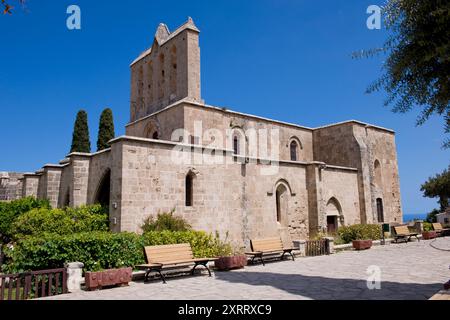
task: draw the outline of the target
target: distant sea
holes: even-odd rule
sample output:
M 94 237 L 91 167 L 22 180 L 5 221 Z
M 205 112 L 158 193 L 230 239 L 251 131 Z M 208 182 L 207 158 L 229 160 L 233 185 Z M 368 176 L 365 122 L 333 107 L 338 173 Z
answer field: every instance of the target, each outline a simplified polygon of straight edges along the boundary
M 404 214 L 403 217 L 403 219 L 405 223 L 408 222 L 416 220 L 414 219 L 426 220 L 427 216 L 427 214 Z

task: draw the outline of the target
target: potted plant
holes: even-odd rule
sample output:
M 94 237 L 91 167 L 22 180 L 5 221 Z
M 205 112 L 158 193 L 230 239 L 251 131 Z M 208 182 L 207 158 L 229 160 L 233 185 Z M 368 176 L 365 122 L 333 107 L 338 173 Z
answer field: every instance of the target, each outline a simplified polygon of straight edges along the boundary
M 220 271 L 226 271 L 234 269 L 239 269 L 245 267 L 247 264 L 247 257 L 244 253 L 242 249 L 232 245 L 227 242 L 228 236 L 228 232 L 225 241 L 221 241 L 216 231 L 216 246 L 217 250 L 216 254 L 218 258 L 215 261 L 215 268 Z
M 436 231 L 423 231 L 422 233 L 422 237 L 424 240 L 428 240 L 436 238 L 437 234 Z
M 85 282 L 86 288 L 88 291 L 101 289 L 104 287 L 119 285 L 127 285 L 132 279 L 132 267 L 128 268 L 111 269 L 102 271 L 94 272 L 85 272 Z
M 366 250 L 371 248 L 373 243 L 373 241 L 369 239 L 362 239 L 358 240 L 353 240 L 352 243 L 354 249 L 357 250 Z
M 436 231 L 433 231 L 433 228 L 431 223 L 424 222 L 423 227 L 424 231 L 422 233 L 422 238 L 425 240 L 433 239 L 437 237 L 437 235 Z

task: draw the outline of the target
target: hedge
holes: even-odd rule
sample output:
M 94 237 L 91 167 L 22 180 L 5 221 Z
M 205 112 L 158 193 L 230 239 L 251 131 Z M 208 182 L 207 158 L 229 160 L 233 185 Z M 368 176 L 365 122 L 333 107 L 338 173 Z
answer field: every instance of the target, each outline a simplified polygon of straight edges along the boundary
M 67 235 L 45 234 L 35 237 L 28 237 L 18 241 L 14 246 L 6 249 L 7 262 L 2 271 L 13 273 L 63 267 L 65 262 L 83 262 L 85 266 L 85 271 L 95 271 L 126 266 L 133 267 L 144 262 L 143 245 L 155 245 L 185 243 L 190 243 L 195 257 L 213 257 L 218 255 L 221 251 L 223 244 L 218 238 L 204 232 L 198 231 L 175 232 L 167 231 L 155 232 L 147 233 L 141 236 L 133 233 L 92 232 Z
M 142 238 L 136 234 L 130 233 L 91 232 L 68 235 L 46 234 L 36 237 L 28 237 L 19 241 L 12 247 L 7 248 L 5 252 L 7 259 L 7 263 L 4 267 L 4 272 L 14 273 L 37 270 L 59 268 L 63 267 L 66 262 L 74 262 L 78 261 L 84 263 L 86 271 L 96 271 L 104 269 L 126 266 L 133 266 L 144 262 L 142 246 Z
M 50 209 L 51 207 L 48 200 L 38 200 L 32 197 L 28 197 L 10 202 L 0 202 L 0 235 L 4 238 L 9 238 L 13 237 L 12 226 L 15 220 L 23 214 L 33 209 L 37 208 L 41 208 Z
M 94 231 L 109 231 L 109 224 L 107 211 L 100 205 L 92 205 L 90 206 L 83 206 L 76 208 L 55 209 L 41 208 L 31 210 L 19 216 L 12 225 L 11 229 L 14 239 L 21 239 L 27 236 L 38 236 L 45 233 L 55 233 L 61 235 L 69 235 L 75 233 Z
M 340 227 L 337 233 L 339 238 L 345 243 L 349 243 L 355 240 L 377 240 L 381 239 L 381 226 L 374 224 L 357 224 L 359 225 L 344 226 Z

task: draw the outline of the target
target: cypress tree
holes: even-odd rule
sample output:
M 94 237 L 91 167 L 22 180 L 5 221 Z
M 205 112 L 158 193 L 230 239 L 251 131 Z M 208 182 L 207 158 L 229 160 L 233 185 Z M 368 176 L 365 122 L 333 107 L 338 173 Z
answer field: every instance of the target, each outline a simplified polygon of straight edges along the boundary
M 76 152 L 89 153 L 91 152 L 91 148 L 89 136 L 88 117 L 86 111 L 80 110 L 77 114 L 76 120 L 74 125 L 73 136 L 72 141 L 71 152 Z
M 111 146 L 108 144 L 108 140 L 109 141 L 115 137 L 113 117 L 113 114 L 111 109 L 108 108 L 104 110 L 103 111 L 100 118 L 98 136 L 97 147 L 97 151 L 100 151 L 108 148 Z

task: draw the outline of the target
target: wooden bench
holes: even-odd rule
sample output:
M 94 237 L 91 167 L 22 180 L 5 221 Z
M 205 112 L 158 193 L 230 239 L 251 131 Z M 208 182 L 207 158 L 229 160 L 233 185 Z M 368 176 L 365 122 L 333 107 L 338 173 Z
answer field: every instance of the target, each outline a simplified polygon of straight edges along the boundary
M 280 237 L 269 238 L 256 240 L 251 240 L 251 252 L 246 252 L 246 256 L 247 255 L 253 256 L 251 261 L 253 265 L 255 259 L 259 258 L 264 266 L 265 265 L 264 260 L 264 256 L 277 254 L 281 253 L 281 260 L 283 260 L 285 254 L 289 254 L 292 258 L 293 261 L 295 261 L 294 255 L 292 254 L 293 248 L 284 248 L 282 241 Z
M 412 237 L 416 237 L 416 238 L 419 242 L 420 240 L 418 237 L 418 233 L 411 233 L 406 225 L 402 226 L 395 226 L 394 228 L 395 234 L 394 239 L 396 243 L 397 243 L 399 239 L 404 240 L 406 244 L 408 242 L 409 242 Z
M 442 235 L 447 234 L 450 230 L 450 229 L 444 229 L 441 224 L 442 223 L 432 223 L 433 229 L 438 235 Z
M 193 265 L 191 272 L 192 276 L 196 268 L 201 265 L 207 269 L 210 277 L 211 276 L 211 272 L 207 265 L 211 261 L 217 260 L 217 258 L 194 258 L 193 255 L 191 246 L 188 242 L 183 244 L 149 246 L 145 247 L 144 250 L 146 260 L 146 264 L 135 266 L 141 270 L 146 270 L 144 282 L 147 282 L 149 275 L 152 271 L 158 272 L 164 284 L 167 281 L 162 273 L 163 269 L 168 268 L 186 267 Z

